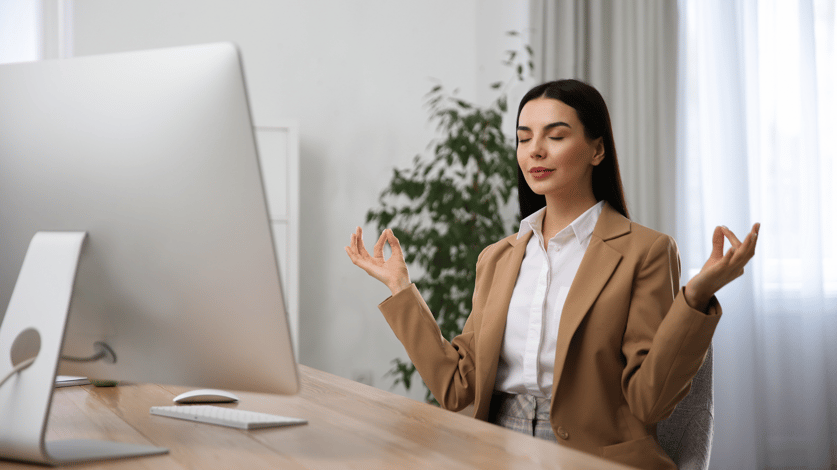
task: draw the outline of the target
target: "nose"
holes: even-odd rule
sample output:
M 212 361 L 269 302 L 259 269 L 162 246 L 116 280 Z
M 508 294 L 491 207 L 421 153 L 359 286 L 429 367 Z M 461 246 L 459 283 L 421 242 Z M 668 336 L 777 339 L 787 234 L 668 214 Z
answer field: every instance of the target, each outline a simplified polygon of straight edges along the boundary
M 545 149 L 542 140 L 537 138 L 532 138 L 530 142 L 529 157 L 535 159 L 543 159 L 545 156 Z

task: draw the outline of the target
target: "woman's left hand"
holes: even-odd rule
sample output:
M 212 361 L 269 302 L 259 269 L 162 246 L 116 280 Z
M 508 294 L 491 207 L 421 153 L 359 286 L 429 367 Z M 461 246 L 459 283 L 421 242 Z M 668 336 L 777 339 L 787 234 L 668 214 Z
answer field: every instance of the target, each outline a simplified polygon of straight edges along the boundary
M 698 274 L 693 277 L 687 284 L 685 290 L 685 299 L 691 307 L 701 311 L 706 309 L 713 295 L 724 286 L 744 273 L 744 267 L 754 255 L 760 223 L 756 223 L 742 243 L 731 230 L 723 226 L 717 226 L 712 237 L 713 249 L 711 255 Z M 727 252 L 723 252 L 725 238 L 730 241 L 731 246 Z

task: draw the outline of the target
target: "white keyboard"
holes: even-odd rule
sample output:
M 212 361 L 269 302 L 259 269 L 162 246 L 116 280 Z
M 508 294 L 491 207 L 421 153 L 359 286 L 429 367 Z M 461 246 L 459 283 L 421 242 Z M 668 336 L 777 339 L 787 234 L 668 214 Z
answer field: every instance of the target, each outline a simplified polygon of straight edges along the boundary
M 308 420 L 280 416 L 262 413 L 209 405 L 187 405 L 183 406 L 155 406 L 150 408 L 150 414 L 186 420 L 225 426 L 249 430 L 254 429 L 302 424 L 306 424 Z

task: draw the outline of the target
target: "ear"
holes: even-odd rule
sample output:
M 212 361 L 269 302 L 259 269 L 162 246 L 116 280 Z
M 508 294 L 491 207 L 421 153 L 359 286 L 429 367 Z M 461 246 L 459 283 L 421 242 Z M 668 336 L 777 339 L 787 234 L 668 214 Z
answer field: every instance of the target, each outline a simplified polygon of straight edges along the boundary
M 593 156 L 591 163 L 594 166 L 598 166 L 602 162 L 605 157 L 605 148 L 603 142 L 603 137 L 599 137 L 594 141 L 595 153 Z

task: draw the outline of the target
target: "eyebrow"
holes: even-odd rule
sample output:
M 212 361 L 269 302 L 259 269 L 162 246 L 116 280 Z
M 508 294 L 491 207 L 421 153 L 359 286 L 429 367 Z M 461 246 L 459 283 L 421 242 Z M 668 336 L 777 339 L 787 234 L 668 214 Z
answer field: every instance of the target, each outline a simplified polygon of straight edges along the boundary
M 560 121 L 556 122 L 554 122 L 546 125 L 543 129 L 548 130 L 557 127 L 564 126 L 568 128 L 572 128 L 571 127 L 568 123 Z M 518 126 L 517 129 L 519 131 L 530 131 L 532 130 L 528 127 L 524 126 Z

